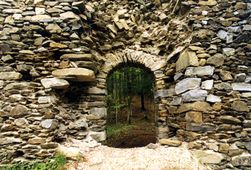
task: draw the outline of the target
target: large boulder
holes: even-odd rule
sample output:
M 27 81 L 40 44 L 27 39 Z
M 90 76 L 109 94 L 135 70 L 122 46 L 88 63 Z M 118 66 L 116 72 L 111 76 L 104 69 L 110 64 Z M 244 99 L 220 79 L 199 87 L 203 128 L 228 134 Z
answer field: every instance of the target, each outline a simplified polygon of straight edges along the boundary
M 52 72 L 52 75 L 55 77 L 59 78 L 73 81 L 86 82 L 94 81 L 95 80 L 95 76 L 94 71 L 90 70 L 91 69 L 81 68 L 68 68 L 66 69 L 59 69 Z

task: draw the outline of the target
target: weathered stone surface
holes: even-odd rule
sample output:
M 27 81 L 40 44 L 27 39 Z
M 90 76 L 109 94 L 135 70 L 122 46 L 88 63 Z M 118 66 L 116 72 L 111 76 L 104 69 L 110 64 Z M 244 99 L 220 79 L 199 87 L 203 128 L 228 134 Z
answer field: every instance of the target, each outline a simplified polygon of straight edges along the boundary
M 249 154 L 242 154 L 237 156 L 236 156 L 232 158 L 231 163 L 235 166 L 250 166 L 251 164 L 251 155 Z
M 4 138 L 0 138 L 0 145 L 14 144 L 21 143 L 22 143 L 22 139 L 18 138 L 10 137 L 6 137 Z
M 100 132 L 96 132 L 92 131 L 88 133 L 90 134 L 89 135 L 94 139 L 98 141 L 102 141 L 106 140 L 106 132 L 104 131 Z
M 225 59 L 224 55 L 218 53 L 213 56 L 207 59 L 207 64 L 213 65 L 217 67 L 222 66 L 224 63 L 224 57 Z
M 211 66 L 205 66 L 203 67 L 188 67 L 186 70 L 185 75 L 188 76 L 196 76 L 194 75 L 199 76 L 210 76 L 214 74 L 214 72 L 215 68 Z
M 174 93 L 175 93 L 173 89 L 163 89 L 156 91 L 156 93 L 154 95 L 155 98 L 162 97 L 168 97 L 174 95 Z
M 229 124 L 239 124 L 242 122 L 240 120 L 232 116 L 220 116 L 220 120 L 224 123 Z
M 13 107 L 9 113 L 8 115 L 7 113 L 7 116 L 14 117 L 19 117 L 24 116 L 28 114 L 28 108 L 26 106 L 20 105 L 16 105 L 18 106 Z
M 207 90 L 211 90 L 213 87 L 214 80 L 205 80 L 207 81 L 203 81 L 201 87 L 202 89 Z
M 196 90 L 191 90 L 187 92 L 182 94 L 182 97 L 184 102 L 197 101 L 201 101 L 205 100 L 205 99 L 207 95 L 207 91 L 205 90 L 201 90 L 197 89 L 199 90 L 194 89 Z
M 179 71 L 184 69 L 188 67 L 189 66 L 199 66 L 199 64 L 198 57 L 197 57 L 195 52 L 189 51 L 185 51 L 182 53 L 181 54 L 177 62 L 176 63 L 176 71 Z
M 44 22 L 52 20 L 50 19 L 52 18 L 48 15 L 35 15 L 31 17 L 31 21 L 36 22 Z
M 251 120 L 244 120 L 243 122 L 243 126 L 246 128 L 251 128 Z M 251 150 L 251 149 L 250 148 L 250 150 Z
M 217 5 L 217 1 L 215 0 L 209 0 L 205 1 L 199 1 L 199 5 L 206 6 L 213 6 Z
M 224 81 L 233 80 L 233 78 L 231 74 L 231 72 L 223 70 L 221 70 L 219 76 L 220 74 L 221 79 Z
M 95 76 L 94 71 L 84 68 L 70 68 L 66 69 L 59 69 L 52 72 L 52 75 L 58 78 L 65 79 L 73 81 L 87 82 L 96 80 L 95 79 Z
M 197 111 L 206 112 L 212 109 L 210 106 L 211 105 L 206 102 L 193 102 L 195 103 L 190 103 L 182 104 L 178 109 L 178 113 L 181 113 L 193 110 L 193 111 Z
M 81 118 L 81 119 L 76 120 L 78 121 L 72 122 L 71 123 L 70 122 L 69 129 L 82 130 L 86 130 L 88 127 L 88 125 L 85 118 Z
M 165 145 L 172 146 L 176 147 L 181 145 L 183 143 L 181 141 L 174 139 L 160 139 L 159 142 L 161 145 Z
M 79 61 L 77 60 L 84 61 L 92 61 L 93 57 L 92 58 L 92 54 L 65 54 L 63 55 L 59 58 L 64 59 L 69 59 L 75 61 Z
M 61 13 L 60 15 L 60 19 L 64 20 L 71 19 L 75 19 L 79 20 L 81 18 L 72 12 L 70 10 L 69 12 Z
M 226 82 L 221 82 L 223 83 L 214 84 L 214 88 L 218 90 L 232 90 L 232 88 L 231 84 Z
M 192 123 L 188 122 L 187 124 L 186 122 L 186 130 L 189 131 L 197 132 L 201 133 L 208 132 L 212 132 L 216 130 L 216 125 L 215 125 L 211 123 L 199 123 L 201 124 L 197 123 Z
M 200 87 L 201 79 L 199 78 L 187 78 L 182 80 L 176 84 L 175 89 L 176 94 L 179 94 L 185 92 L 185 91 L 195 89 Z
M 200 160 L 201 163 L 212 164 L 218 164 L 225 159 L 225 156 L 222 154 L 209 150 L 194 150 L 196 151 L 192 151 L 193 155 Z
M 28 123 L 27 119 L 23 118 L 18 118 L 17 120 L 16 118 L 14 122 L 16 126 L 24 128 L 28 125 Z
M 51 103 L 52 102 L 52 98 L 49 96 L 40 96 L 38 99 L 38 103 L 40 104 L 44 104 Z
M 235 53 L 235 49 L 233 48 L 223 48 L 223 53 L 227 56 L 233 56 Z
M 17 72 L 0 72 L 0 80 L 20 80 L 22 78 L 22 74 L 21 74 Z
M 92 94 L 106 94 L 106 90 L 101 88 L 93 87 L 91 88 L 89 88 L 87 92 L 87 93 Z
M 222 101 L 220 97 L 218 96 L 216 96 L 211 94 L 207 96 L 206 101 L 213 103 L 220 102 Z
M 107 108 L 103 108 L 105 107 L 101 108 L 93 108 L 90 110 L 90 114 L 97 116 L 101 118 L 106 118 L 107 114 Z
M 29 85 L 30 87 L 30 83 L 28 82 L 13 82 L 15 83 L 11 83 L 5 86 L 4 89 L 5 90 L 12 90 L 13 89 L 22 90 L 28 87 Z
M 62 79 L 54 78 L 45 78 L 41 80 L 42 85 L 46 88 L 62 89 L 67 89 L 69 85 L 69 84 L 66 80 Z
M 53 130 L 57 128 L 58 126 L 58 121 L 54 119 L 45 119 L 47 120 L 43 120 L 41 123 L 41 126 L 46 129 L 51 130 Z
M 203 122 L 202 117 L 202 113 L 201 112 L 189 111 L 191 112 L 187 112 L 185 118 L 187 122 L 202 123 Z
M 232 83 L 232 86 L 233 90 L 240 91 L 251 91 L 251 84 L 245 83 Z
M 38 145 L 38 144 L 42 144 L 46 142 L 46 139 L 45 138 L 37 137 L 33 137 L 35 138 L 30 138 L 28 141 L 29 144 Z
M 51 42 L 50 45 L 51 49 L 52 48 L 58 49 L 56 48 L 61 49 L 67 48 L 67 45 L 60 43 L 55 42 Z
M 249 109 L 247 103 L 246 103 L 242 101 L 235 101 L 231 104 L 231 108 L 234 110 L 244 112 L 249 112 Z
M 235 77 L 235 81 L 238 82 L 244 82 L 246 79 L 247 75 L 244 73 L 238 73 L 240 74 L 236 74 Z

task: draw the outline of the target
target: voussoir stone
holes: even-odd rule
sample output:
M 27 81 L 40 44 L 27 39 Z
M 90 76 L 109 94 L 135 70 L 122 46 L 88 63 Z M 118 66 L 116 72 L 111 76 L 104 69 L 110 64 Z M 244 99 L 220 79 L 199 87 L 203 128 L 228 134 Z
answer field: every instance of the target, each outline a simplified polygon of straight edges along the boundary
M 90 70 L 91 69 L 81 68 L 68 68 L 66 69 L 59 69 L 52 72 L 52 75 L 55 77 L 59 78 L 73 81 L 86 82 L 94 81 L 95 80 L 95 76 L 94 71 Z
M 20 80 L 22 78 L 22 74 L 21 74 L 17 72 L 11 71 L 13 72 L 0 72 L 0 79 L 3 80 Z
M 45 78 L 41 80 L 42 85 L 46 88 L 62 89 L 64 89 L 68 88 L 69 84 L 70 83 L 66 80 L 57 78 Z
M 200 87 L 201 79 L 199 78 L 187 78 L 182 80 L 176 84 L 175 89 L 176 94 L 180 94 L 188 90 L 190 90 L 195 89 Z

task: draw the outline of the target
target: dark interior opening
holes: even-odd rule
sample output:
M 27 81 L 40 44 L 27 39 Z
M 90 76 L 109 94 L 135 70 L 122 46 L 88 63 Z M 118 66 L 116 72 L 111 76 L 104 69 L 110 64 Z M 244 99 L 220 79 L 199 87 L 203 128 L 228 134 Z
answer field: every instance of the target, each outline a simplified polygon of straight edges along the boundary
M 153 96 L 155 84 L 155 78 L 151 70 L 147 68 L 143 65 L 135 63 L 128 63 L 119 65 L 112 70 L 108 75 L 107 80 L 107 105 L 108 109 L 107 122 L 107 139 L 105 142 L 105 144 L 112 147 L 121 148 L 125 148 L 142 147 L 147 145 L 151 143 L 156 143 L 156 129 L 155 125 L 156 115 L 156 107 L 154 103 L 154 96 Z

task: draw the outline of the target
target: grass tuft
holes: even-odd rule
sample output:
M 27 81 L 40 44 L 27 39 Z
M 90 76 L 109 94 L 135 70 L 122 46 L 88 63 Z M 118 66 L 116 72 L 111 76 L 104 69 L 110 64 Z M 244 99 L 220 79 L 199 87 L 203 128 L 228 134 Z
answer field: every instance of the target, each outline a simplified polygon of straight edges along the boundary
M 107 136 L 108 138 L 113 137 L 117 137 L 124 133 L 133 128 L 133 125 L 129 124 L 119 123 L 117 124 L 108 124 L 107 127 Z
M 43 162 L 34 161 L 30 162 L 19 162 L 12 164 L 4 165 L 0 168 L 3 170 L 63 170 L 65 165 L 67 161 L 65 157 L 66 156 L 60 155 L 56 155 L 55 157 L 47 160 Z

